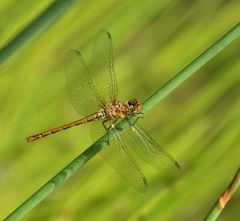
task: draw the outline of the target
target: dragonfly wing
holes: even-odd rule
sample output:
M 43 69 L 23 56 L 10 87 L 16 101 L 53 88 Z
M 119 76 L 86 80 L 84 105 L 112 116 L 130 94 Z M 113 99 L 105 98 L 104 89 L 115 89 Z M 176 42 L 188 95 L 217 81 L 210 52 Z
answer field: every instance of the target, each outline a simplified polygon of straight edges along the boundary
M 95 142 L 106 133 L 106 129 L 104 128 L 103 123 L 104 120 L 98 119 L 100 120 L 90 122 L 89 124 L 90 126 L 90 135 L 93 142 Z M 108 142 L 108 140 L 105 141 Z
M 94 73 L 94 80 L 96 83 L 98 90 L 99 88 L 100 93 L 107 102 L 112 102 L 113 104 L 116 100 L 117 102 L 118 89 L 117 82 L 114 65 L 113 54 L 113 47 L 112 40 L 111 36 L 109 32 L 105 30 L 100 30 L 102 31 L 99 31 L 96 37 L 93 48 L 92 57 L 90 68 L 92 69 L 92 73 Z
M 115 128 L 112 128 L 113 134 L 113 139 L 111 139 L 110 144 L 107 146 L 100 152 L 103 157 L 108 164 L 117 171 L 122 178 L 129 184 L 139 191 L 141 192 L 145 192 L 147 188 L 147 181 L 142 171 L 135 160 L 125 144 L 124 141 L 122 137 Z M 91 126 L 91 137 L 95 140 L 99 138 L 103 135 L 104 131 L 106 132 L 105 128 L 100 124 L 92 121 Z M 111 120 L 105 124 L 105 125 L 110 128 L 111 124 Z
M 67 92 L 70 101 L 76 110 L 82 115 L 88 115 L 98 110 L 100 106 L 102 106 L 105 104 L 103 99 L 100 94 L 91 76 L 88 68 L 82 56 L 79 51 L 75 50 L 71 50 L 68 54 L 65 63 L 65 73 Z
M 126 134 L 131 137 L 126 138 L 131 141 L 129 142 L 132 144 L 128 146 L 130 146 L 132 151 L 139 155 L 142 159 L 155 168 L 163 175 L 174 177 L 179 177 L 181 173 L 181 168 L 180 166 L 174 158 L 162 147 L 147 134 L 141 126 L 137 123 L 135 123 L 131 128 L 133 129 L 128 131 L 130 132 Z

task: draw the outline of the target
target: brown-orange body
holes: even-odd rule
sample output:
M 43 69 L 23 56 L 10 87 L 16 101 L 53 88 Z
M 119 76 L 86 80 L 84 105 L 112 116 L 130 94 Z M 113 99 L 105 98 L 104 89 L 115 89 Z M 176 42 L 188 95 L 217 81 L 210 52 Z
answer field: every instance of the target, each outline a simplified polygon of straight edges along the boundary
M 106 104 L 103 108 L 93 114 L 67 124 L 62 125 L 62 126 L 51 129 L 34 135 L 30 136 L 26 138 L 28 142 L 31 142 L 43 137 L 53 134 L 60 131 L 65 130 L 74 126 L 100 119 L 117 119 L 124 118 L 130 115 L 143 112 L 142 111 L 142 107 L 141 102 L 137 99 L 132 98 L 128 103 L 119 102 L 111 103 Z

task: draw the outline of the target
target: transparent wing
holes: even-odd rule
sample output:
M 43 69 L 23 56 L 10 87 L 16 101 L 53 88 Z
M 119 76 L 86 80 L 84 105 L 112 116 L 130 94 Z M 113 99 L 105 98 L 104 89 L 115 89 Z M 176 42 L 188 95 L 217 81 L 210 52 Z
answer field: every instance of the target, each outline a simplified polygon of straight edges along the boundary
M 181 168 L 180 166 L 174 158 L 155 141 L 150 137 L 138 123 L 135 123 L 132 127 L 131 126 L 132 130 L 129 130 L 127 134 L 128 138 L 125 139 L 129 140 L 131 151 L 132 151 L 139 155 L 142 159 L 155 168 L 163 175 L 174 177 L 179 177 L 181 173 Z
M 124 141 L 121 136 L 117 131 L 117 129 L 112 129 L 114 133 L 113 138 L 115 139 L 111 140 L 110 145 L 106 146 L 101 152 L 101 154 L 107 163 L 116 170 L 119 174 L 125 181 L 136 189 L 140 192 L 145 192 L 147 188 L 147 181 L 143 173 L 135 160 L 125 144 Z M 94 140 L 97 139 L 102 136 L 105 130 L 103 126 L 94 122 L 93 121 L 93 125 L 91 122 L 91 136 Z M 111 123 L 108 123 L 107 126 L 111 126 Z
M 99 31 L 96 37 L 93 48 L 92 57 L 90 68 L 94 74 L 94 80 L 101 94 L 105 100 L 105 101 L 114 103 L 117 99 L 118 91 L 117 81 L 115 71 L 113 57 L 113 47 L 112 40 L 111 36 L 109 32 L 105 30 L 100 30 L 102 31 Z
M 71 50 L 68 54 L 65 63 L 65 73 L 67 92 L 70 101 L 76 110 L 81 115 L 88 115 L 99 110 L 101 106 L 105 104 L 104 100 L 101 96 L 91 76 L 88 68 L 82 56 L 79 51 L 75 50 Z
M 103 123 L 104 120 L 98 119 L 100 120 L 90 122 L 89 124 L 90 126 L 90 134 L 91 138 L 93 141 L 94 142 L 95 142 L 106 133 L 106 129 L 104 128 Z M 108 142 L 108 140 L 105 141 Z

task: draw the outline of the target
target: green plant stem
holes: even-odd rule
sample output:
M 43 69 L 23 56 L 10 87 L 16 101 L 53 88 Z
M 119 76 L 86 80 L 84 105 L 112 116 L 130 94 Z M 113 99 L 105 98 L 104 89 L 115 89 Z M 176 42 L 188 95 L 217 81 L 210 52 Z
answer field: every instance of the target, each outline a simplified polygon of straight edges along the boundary
M 224 35 L 210 47 L 201 54 L 188 65 L 177 74 L 170 80 L 151 96 L 144 102 L 144 111 L 148 111 L 149 110 L 156 105 L 156 104 L 170 93 L 178 86 L 188 78 L 199 69 L 211 59 L 224 48 L 236 38 L 240 35 L 240 23 L 239 23 Z
M 225 206 L 231 198 L 234 193 L 240 185 L 240 168 L 239 168 L 235 175 L 233 179 L 226 190 L 225 191 L 218 199 L 215 203 L 211 210 L 209 212 L 204 220 L 205 221 L 212 221 L 216 220 L 219 215 L 220 215 L 223 210 Z
M 18 220 L 22 217 L 44 199 L 60 185 L 76 172 L 80 168 L 90 159 L 96 154 L 103 148 L 108 144 L 104 141 L 105 135 L 86 150 L 75 159 L 56 175 L 51 179 L 31 196 L 21 205 L 8 216 L 4 221 L 12 221 Z M 205 64 L 219 52 L 240 35 L 240 24 L 238 24 L 228 32 L 221 38 L 198 57 L 168 82 L 149 98 L 144 102 L 144 112 L 146 112 L 152 108 L 180 84 L 189 77 L 196 71 Z M 119 125 L 122 130 L 126 129 L 127 125 L 126 121 L 123 120 Z
M 61 184 L 65 181 L 72 175 L 80 168 L 90 159 L 96 154 L 103 148 L 104 144 L 104 142 L 100 143 L 96 143 L 86 150 L 71 162 L 63 169 L 51 179 L 32 195 L 21 205 L 15 210 L 6 218 L 3 220 L 8 221 L 12 221 L 19 220 L 33 208 L 38 204 L 52 192 Z
M 55 22 L 60 16 L 64 14 L 64 12 L 77 0 L 67 0 L 69 1 L 61 0 L 56 0 L 58 1 L 53 1 L 53 3 L 44 11 L 33 21 L 18 34 L 8 43 L 2 48 L 0 50 L 0 65 L 4 63 L 9 57 L 21 47 L 23 46 L 30 40 L 35 36 Z

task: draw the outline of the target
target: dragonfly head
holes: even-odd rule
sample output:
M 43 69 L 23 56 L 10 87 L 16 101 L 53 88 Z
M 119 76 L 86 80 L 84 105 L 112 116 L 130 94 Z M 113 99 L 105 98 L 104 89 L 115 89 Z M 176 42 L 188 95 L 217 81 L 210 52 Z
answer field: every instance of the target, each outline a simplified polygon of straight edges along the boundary
M 133 98 L 132 98 L 128 101 L 129 109 L 130 107 L 130 112 L 134 114 L 142 113 L 142 105 L 139 99 Z

